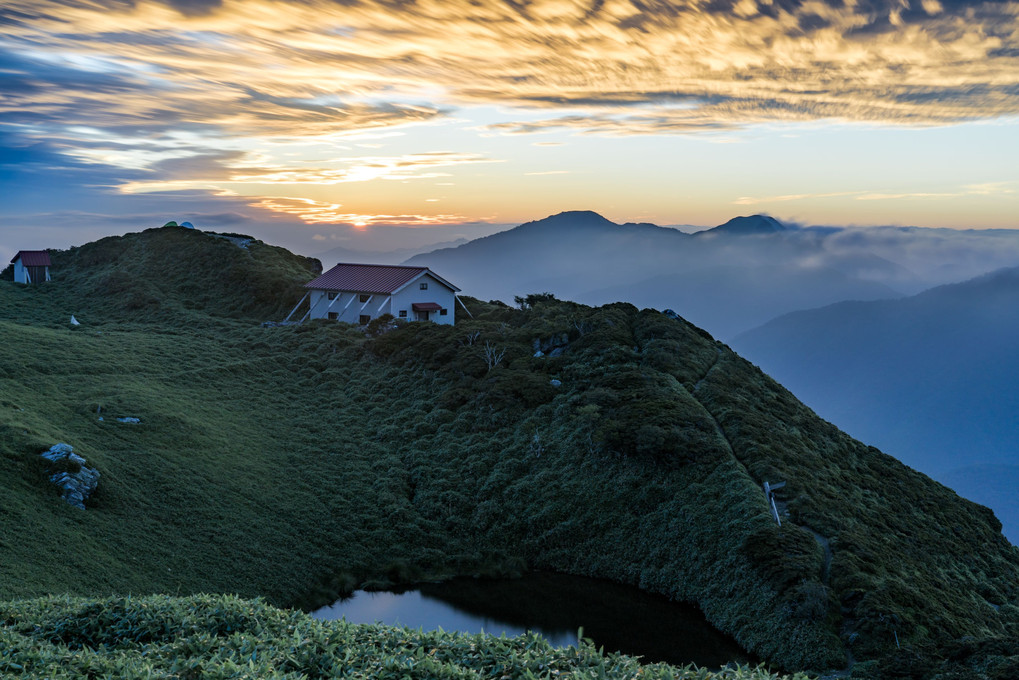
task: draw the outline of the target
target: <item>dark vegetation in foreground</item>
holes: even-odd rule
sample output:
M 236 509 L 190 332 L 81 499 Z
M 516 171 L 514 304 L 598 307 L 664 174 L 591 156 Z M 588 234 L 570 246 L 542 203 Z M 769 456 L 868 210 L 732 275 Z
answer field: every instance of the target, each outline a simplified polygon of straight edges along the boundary
M 97 677 L 134 678 L 255 678 L 264 679 L 343 678 L 464 680 L 577 677 L 611 680 L 637 677 L 666 680 L 774 680 L 778 677 L 762 669 L 736 668 L 715 672 L 657 664 L 641 665 L 637 659 L 617 654 L 605 655 L 588 643 L 575 647 L 554 648 L 534 633 L 512 638 L 410 630 L 383 626 L 318 621 L 298 612 L 278 610 L 260 601 L 243 601 L 230 596 L 195 596 L 187 598 L 151 597 L 96 600 L 57 598 L 0 604 L 0 672 L 6 677 L 32 677 L 52 680 Z M 803 675 L 788 680 L 807 680 Z
M 360 586 L 376 587 L 459 574 L 511 574 L 534 568 L 607 578 L 699 605 L 711 623 L 778 668 L 819 670 L 843 667 L 852 657 L 854 677 L 1019 678 L 1019 552 L 1004 539 L 994 515 L 823 421 L 767 376 L 683 320 L 622 304 L 593 308 L 536 296 L 526 310 L 466 299 L 474 319 L 459 314 L 456 327 L 414 323 L 377 335 L 331 322 L 265 329 L 256 322 L 285 315 L 318 264 L 277 248 L 173 228 L 114 238 L 54 254 L 53 283 L 32 288 L 0 281 L 0 542 L 0 596 L 228 592 L 289 606 L 313 606 Z M 63 440 L 103 474 L 85 512 L 62 503 L 38 453 Z M 772 520 L 760 484 L 786 481 L 779 495 L 783 526 Z M 117 423 L 120 416 L 140 417 L 140 425 Z M 83 325 L 67 326 L 72 312 Z

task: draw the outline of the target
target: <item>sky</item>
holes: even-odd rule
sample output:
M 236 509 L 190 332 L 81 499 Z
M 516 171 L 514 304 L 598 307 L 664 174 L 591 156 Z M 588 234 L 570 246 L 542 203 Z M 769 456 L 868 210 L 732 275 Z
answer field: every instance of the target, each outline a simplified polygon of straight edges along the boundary
M 568 209 L 596 210 L 612 220 L 712 226 L 740 214 L 765 213 L 804 224 L 1019 228 L 1019 2 L 944 0 L 340 0 L 3 0 L 0 17 L 0 257 L 24 248 L 65 247 L 104 236 L 188 219 L 200 228 L 246 233 L 309 254 L 337 247 L 383 249 L 473 237 Z

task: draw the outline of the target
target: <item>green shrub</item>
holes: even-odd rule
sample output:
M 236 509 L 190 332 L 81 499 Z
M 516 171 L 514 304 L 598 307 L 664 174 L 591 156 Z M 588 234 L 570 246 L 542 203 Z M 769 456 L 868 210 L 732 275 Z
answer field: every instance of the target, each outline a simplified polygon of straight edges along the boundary
M 7 599 L 61 592 L 84 594 L 232 592 L 282 605 L 311 606 L 359 586 L 504 570 L 543 569 L 605 578 L 699 605 L 710 622 L 779 668 L 834 669 L 854 659 L 893 672 L 1004 674 L 1012 662 L 1005 648 L 1019 633 L 1019 557 L 989 513 L 821 420 L 768 377 L 689 324 L 622 303 L 594 309 L 559 300 L 541 300 L 527 311 L 465 298 L 473 316 L 450 326 L 413 322 L 371 339 L 350 325 L 319 321 L 296 327 L 260 328 L 259 321 L 288 313 L 319 264 L 252 241 L 245 250 L 225 238 L 167 228 L 106 240 L 54 254 L 54 285 L 28 288 L 0 281 L 0 461 L 0 595 Z M 83 513 L 59 501 L 38 454 L 60 440 L 70 443 L 103 472 L 95 504 Z M 140 312 L 125 309 L 121 295 L 97 295 L 103 285 L 153 295 L 160 303 Z M 783 527 L 776 526 L 760 485 L 764 480 L 787 482 L 778 494 Z M 555 338 L 559 356 L 534 358 L 534 342 Z M 207 657 L 185 655 L 181 675 L 212 663 Z M 482 354 L 486 342 L 505 354 L 490 370 Z M 116 415 L 140 416 L 140 426 L 117 424 Z M 66 323 L 73 312 L 83 323 L 73 332 Z M 951 659 L 941 652 L 960 642 Z

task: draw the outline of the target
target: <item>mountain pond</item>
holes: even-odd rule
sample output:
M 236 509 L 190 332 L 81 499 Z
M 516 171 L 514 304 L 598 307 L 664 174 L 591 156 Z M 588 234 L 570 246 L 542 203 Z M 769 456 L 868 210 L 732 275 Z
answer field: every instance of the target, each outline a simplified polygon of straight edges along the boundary
M 554 646 L 576 645 L 578 628 L 583 628 L 583 636 L 608 653 L 616 651 L 643 658 L 646 663 L 661 661 L 676 665 L 695 664 L 715 670 L 733 661 L 742 665 L 758 662 L 732 639 L 712 627 L 696 606 L 674 602 L 638 589 L 603 580 L 551 573 L 532 573 L 516 579 L 480 579 L 465 577 L 439 583 L 424 583 L 388 592 L 357 591 L 351 596 L 311 612 L 316 619 L 330 620 L 343 618 L 352 623 L 378 623 L 452 632 L 518 635 L 528 630 L 541 634 Z

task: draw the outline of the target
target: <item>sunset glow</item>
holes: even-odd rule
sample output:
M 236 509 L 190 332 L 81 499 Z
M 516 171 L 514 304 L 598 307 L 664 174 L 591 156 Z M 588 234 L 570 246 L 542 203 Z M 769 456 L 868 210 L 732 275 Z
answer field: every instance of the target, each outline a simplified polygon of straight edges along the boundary
M 8 230 L 53 225 L 57 215 L 79 215 L 83 226 L 134 219 L 134 227 L 152 226 L 161 214 L 217 229 L 220 214 L 254 233 L 299 247 L 327 225 L 517 223 L 567 209 L 589 208 L 621 221 L 637 219 L 665 224 L 717 224 L 746 209 L 810 223 L 993 227 L 1019 227 L 1019 2 L 854 2 L 666 2 L 541 0 L 529 3 L 422 0 L 417 2 L 221 0 L 83 0 L 56 2 L 13 0 L 0 9 L 4 30 L 0 43 L 0 164 L 5 191 L 3 247 L 15 247 Z

